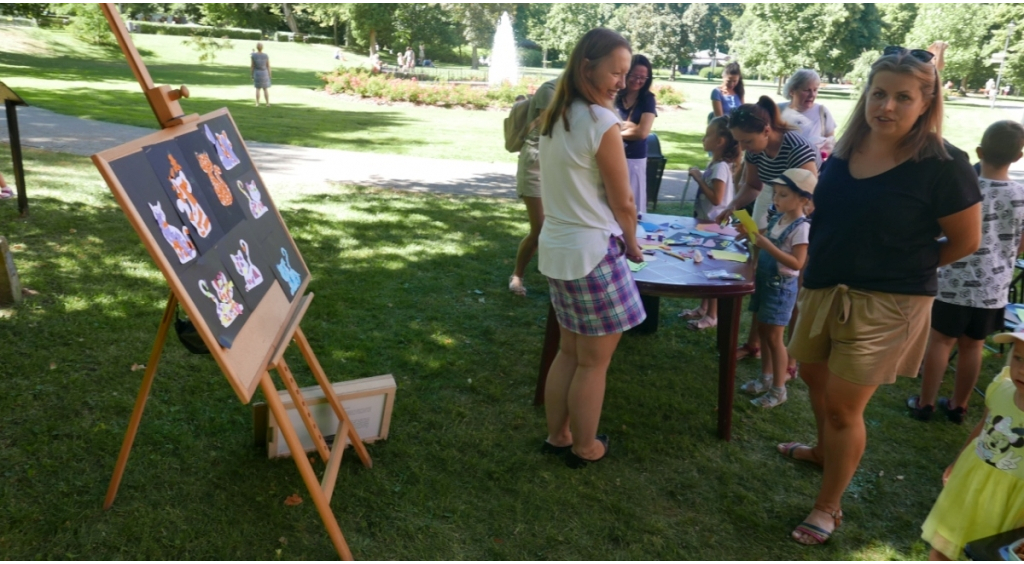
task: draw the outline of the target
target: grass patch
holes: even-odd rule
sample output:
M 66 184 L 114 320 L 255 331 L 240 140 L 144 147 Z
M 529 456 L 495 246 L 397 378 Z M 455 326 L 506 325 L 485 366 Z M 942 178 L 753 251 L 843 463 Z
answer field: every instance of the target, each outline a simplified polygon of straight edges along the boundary
M 773 452 L 775 442 L 812 439 L 813 423 L 803 384 L 791 385 L 791 402 L 766 413 L 738 400 L 731 444 L 715 439 L 716 367 L 714 334 L 690 332 L 673 314 L 693 300 L 663 300 L 662 326 L 656 335 L 625 337 L 612 363 L 601 428 L 613 436 L 612 458 L 578 473 L 536 452 L 545 433 L 543 410 L 531 406 L 548 299 L 543 278 L 532 268 L 527 274 L 528 298 L 516 299 L 504 289 L 517 244 L 528 229 L 522 206 L 505 200 L 409 193 L 316 183 L 270 187 L 312 272 L 309 290 L 317 295 L 302 325 L 333 381 L 392 372 L 399 384 L 389 440 L 369 446 L 376 465 L 368 471 L 349 453 L 332 506 L 356 557 L 377 560 L 514 560 L 923 559 L 927 555 L 918 530 L 940 488 L 939 478 L 982 411 L 975 397 L 967 426 L 911 421 L 902 403 L 918 383 L 904 379 L 879 391 L 867 410 L 869 448 L 845 502 L 846 523 L 827 548 L 807 549 L 788 540 L 788 533 L 809 510 L 821 476 L 808 466 L 789 463 Z M 142 374 L 129 368 L 146 360 L 167 295 L 167 286 L 88 159 L 27 149 L 25 154 L 33 214 L 22 221 L 11 203 L 0 205 L 0 231 L 10 239 L 23 285 L 40 293 L 14 308 L 0 309 L 3 391 L 0 399 L 0 554 L 10 559 L 193 559 L 197 560 L 332 559 L 336 556 L 310 500 L 292 509 L 282 503 L 293 492 L 308 498 L 292 461 L 270 461 L 252 443 L 250 414 L 209 358 L 190 355 L 172 338 L 168 342 L 117 502 L 108 513 L 100 508 Z M 315 383 L 296 351 L 287 354 L 302 386 Z M 744 361 L 737 372 L 740 382 L 757 374 L 758 366 Z M 983 375 L 993 375 L 1002 360 L 989 357 Z
M 185 112 L 203 114 L 227 105 L 247 140 L 303 146 L 501 163 L 515 163 L 516 155 L 504 151 L 502 122 L 507 112 L 375 104 L 326 94 L 316 74 L 335 70 L 332 46 L 291 43 L 266 43 L 273 70 L 272 108 L 256 108 L 249 72 L 249 54 L 256 42 L 234 39 L 231 48 L 217 53 L 217 62 L 200 64 L 196 53 L 183 45 L 180 36 L 133 35 L 156 84 L 189 85 L 193 98 L 180 100 Z M 152 128 L 155 120 L 119 50 L 90 46 L 72 38 L 67 32 L 32 28 L 0 27 L 0 76 L 31 104 L 64 114 Z M 670 84 L 686 99 L 685 109 L 664 111 L 655 121 L 654 132 L 659 135 L 670 171 L 708 164 L 700 143 L 710 106 L 710 93 L 719 83 L 686 75 L 671 83 L 659 79 L 658 85 Z M 998 119 L 1019 119 L 1019 111 L 993 110 L 964 102 L 947 103 L 944 136 L 965 151 L 977 145 L 985 127 Z M 824 90 L 820 95 L 842 128 L 854 104 L 847 91 Z M 747 99 L 754 102 L 761 94 L 776 97 L 774 84 L 747 80 Z M 558 74 L 554 69 L 524 69 L 537 79 Z M 362 64 L 367 58 L 347 52 L 345 65 Z

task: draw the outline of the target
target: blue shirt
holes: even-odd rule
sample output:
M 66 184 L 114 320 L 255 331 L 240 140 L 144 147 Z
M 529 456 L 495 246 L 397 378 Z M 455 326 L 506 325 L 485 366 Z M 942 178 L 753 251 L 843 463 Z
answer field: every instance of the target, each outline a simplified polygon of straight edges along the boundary
M 739 96 L 735 94 L 729 95 L 723 94 L 719 88 L 715 88 L 711 94 L 711 100 L 721 102 L 723 111 L 723 115 L 728 116 L 738 107 L 743 104 Z
M 646 95 L 639 96 L 633 107 L 627 110 L 623 105 L 623 96 L 617 97 L 615 106 L 620 118 L 625 121 L 629 121 L 636 124 L 640 123 L 641 118 L 643 113 L 651 113 L 657 116 L 656 107 L 656 97 L 651 93 L 647 91 Z M 627 159 L 642 159 L 647 157 L 647 140 L 646 139 L 628 140 L 624 140 L 625 153 Z

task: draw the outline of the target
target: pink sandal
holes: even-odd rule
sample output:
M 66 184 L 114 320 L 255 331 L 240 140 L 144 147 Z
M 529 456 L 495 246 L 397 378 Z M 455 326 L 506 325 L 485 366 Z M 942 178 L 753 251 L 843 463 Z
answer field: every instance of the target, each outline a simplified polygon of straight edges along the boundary
M 741 360 L 748 358 L 760 359 L 760 348 L 747 343 L 738 347 L 736 355 L 736 360 Z
M 15 195 L 12 189 L 8 186 L 0 187 L 0 200 L 12 199 Z

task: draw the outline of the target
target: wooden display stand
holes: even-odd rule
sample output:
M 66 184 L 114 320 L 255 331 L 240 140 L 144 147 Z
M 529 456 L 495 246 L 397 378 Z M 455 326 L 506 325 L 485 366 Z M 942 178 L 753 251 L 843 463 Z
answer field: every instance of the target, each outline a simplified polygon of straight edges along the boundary
M 178 265 L 168 256 L 167 243 L 157 239 L 152 230 L 154 223 L 142 216 L 150 210 L 139 209 L 139 187 L 147 179 L 118 171 L 116 162 L 139 157 L 144 150 L 197 132 L 198 125 L 218 123 L 237 133 L 226 109 L 203 116 L 184 116 L 177 99 L 189 96 L 186 87 L 171 91 L 167 86 L 155 87 L 113 3 L 100 5 L 163 130 L 128 144 L 94 155 L 93 160 L 170 286 L 171 290 L 103 506 L 110 508 L 116 496 L 152 384 L 164 344 L 180 303 L 241 401 L 249 404 L 257 386 L 261 389 L 291 452 L 304 452 L 269 372 L 275 370 L 289 393 L 326 468 L 319 482 L 307 456 L 293 458 L 340 558 L 353 559 L 330 505 L 347 438 L 365 467 L 372 468 L 372 460 L 299 325 L 314 295 L 304 293 L 308 283 L 308 271 L 276 209 L 264 189 L 265 208 L 255 217 L 265 217 L 258 225 L 275 227 L 281 231 L 281 250 L 292 249 L 294 253 L 290 264 L 305 272 L 300 284 L 286 287 L 283 277 L 276 280 L 268 267 L 262 292 L 235 322 L 234 333 L 225 340 L 224 332 L 203 318 L 211 307 L 205 299 L 196 299 L 195 283 L 186 285 L 183 274 L 185 259 Z M 334 449 L 328 447 L 282 354 L 292 341 L 296 343 L 339 421 Z M 254 185 L 263 183 L 239 137 L 233 150 L 250 166 Z M 193 247 L 194 259 L 188 268 L 199 269 L 205 256 L 216 259 L 220 247 L 209 247 L 200 258 Z M 145 194 L 147 203 L 151 196 L 159 201 L 160 191 Z M 166 213 L 173 217 L 173 207 Z

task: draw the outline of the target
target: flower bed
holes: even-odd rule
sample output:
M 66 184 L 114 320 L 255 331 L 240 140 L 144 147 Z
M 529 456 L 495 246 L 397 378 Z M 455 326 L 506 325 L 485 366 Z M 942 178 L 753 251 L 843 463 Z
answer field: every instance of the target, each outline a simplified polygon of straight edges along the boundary
M 658 104 L 666 106 L 676 106 L 682 104 L 685 100 L 683 93 L 668 85 L 663 85 L 658 87 L 653 87 L 651 90 L 655 96 Z
M 505 85 L 495 88 L 483 88 L 465 84 L 453 84 L 442 80 L 436 81 L 421 81 L 416 78 L 399 78 L 390 73 L 372 74 L 368 69 L 342 68 L 335 71 L 321 75 L 326 91 L 333 94 L 343 93 L 368 98 L 380 99 L 392 102 L 406 102 L 443 107 L 454 107 L 458 106 L 476 109 L 483 109 L 491 107 L 510 107 L 517 96 L 531 94 L 536 88 L 536 84 L 526 79 L 516 86 Z

